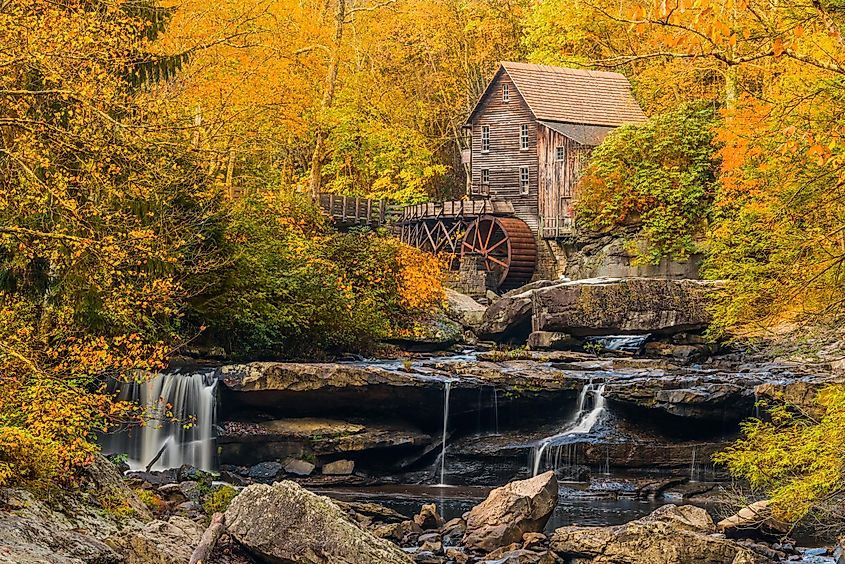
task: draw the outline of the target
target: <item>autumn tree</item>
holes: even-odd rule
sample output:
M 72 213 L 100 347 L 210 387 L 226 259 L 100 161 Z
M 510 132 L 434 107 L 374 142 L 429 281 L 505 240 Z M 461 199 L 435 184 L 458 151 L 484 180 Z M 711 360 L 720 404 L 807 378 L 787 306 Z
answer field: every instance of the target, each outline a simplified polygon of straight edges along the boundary
M 206 176 L 156 91 L 155 81 L 172 77 L 184 58 L 157 56 L 147 48 L 168 21 L 171 12 L 145 0 L 110 2 L 80 0 L 59 4 L 45 1 L 5 2 L 0 7 L 0 178 L 0 316 L 0 481 L 20 481 L 70 478 L 72 468 L 89 460 L 96 449 L 92 441 L 94 430 L 102 430 L 132 407 L 118 405 L 99 387 L 103 376 L 124 377 L 131 368 L 159 368 L 176 339 L 185 292 L 183 279 L 216 259 L 208 244 L 213 237 L 218 195 L 206 185 Z M 38 457 L 20 456 L 30 448 Z M 38 460 L 44 468 L 32 468 Z

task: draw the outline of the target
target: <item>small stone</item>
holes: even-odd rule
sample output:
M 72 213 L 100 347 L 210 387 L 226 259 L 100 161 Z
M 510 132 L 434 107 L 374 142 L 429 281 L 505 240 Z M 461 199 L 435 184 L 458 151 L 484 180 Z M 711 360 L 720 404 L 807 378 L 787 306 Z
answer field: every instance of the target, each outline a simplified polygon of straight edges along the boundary
M 221 470 L 219 480 L 225 482 L 234 486 L 246 486 L 250 483 L 240 475 L 229 471 L 222 471 Z
M 465 564 L 469 561 L 469 557 L 462 549 L 454 547 L 446 548 L 445 554 L 447 558 L 453 561 L 457 564 Z
M 178 504 L 189 500 L 188 499 L 182 489 L 182 484 L 172 483 L 174 484 L 165 484 L 157 489 L 158 494 L 165 500 L 170 503 Z
M 432 552 L 430 551 L 419 551 L 413 555 L 414 562 L 421 564 L 440 564 L 445 561 Z
M 324 464 L 322 468 L 322 473 L 325 475 L 352 475 L 354 468 L 354 461 L 346 460 L 345 459 Z
M 201 485 L 197 482 L 189 481 L 178 483 L 178 487 L 180 491 L 187 500 L 199 503 L 202 497 Z
M 181 482 L 190 481 L 206 483 L 210 485 L 212 481 L 210 474 L 206 473 L 191 465 L 185 464 L 180 466 L 176 473 L 177 481 Z
M 421 543 L 432 541 L 439 541 L 441 538 L 439 534 L 431 532 L 433 533 L 427 533 L 419 535 L 418 541 Z
M 442 542 L 438 540 L 434 541 L 427 541 L 422 543 L 420 547 L 420 551 L 427 551 L 435 553 L 438 553 L 442 551 Z
M 255 465 L 250 468 L 248 476 L 253 479 L 264 481 L 272 481 L 279 477 L 283 469 L 282 465 L 277 462 L 262 462 Z
M 527 532 L 523 534 L 523 544 L 522 548 L 526 549 L 534 547 L 541 544 L 547 540 L 547 538 L 545 534 L 537 532 Z
M 285 460 L 283 467 L 286 473 L 301 476 L 308 476 L 315 470 L 315 465 L 307 461 L 293 458 L 289 458 Z
M 444 522 L 438 512 L 435 504 L 427 504 L 422 506 L 420 513 L 413 518 L 415 523 L 425 530 L 431 530 L 438 529 L 443 526 Z

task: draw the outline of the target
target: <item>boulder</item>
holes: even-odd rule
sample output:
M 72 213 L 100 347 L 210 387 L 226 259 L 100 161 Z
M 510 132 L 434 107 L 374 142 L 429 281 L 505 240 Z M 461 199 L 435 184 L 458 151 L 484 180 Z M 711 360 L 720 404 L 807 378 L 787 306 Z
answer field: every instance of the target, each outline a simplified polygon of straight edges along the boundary
M 531 330 L 532 304 L 532 289 L 524 292 L 509 295 L 501 298 L 492 303 L 485 311 L 482 322 L 477 331 L 480 338 L 501 341 L 513 340 L 518 341 L 524 341 Z
M 188 562 L 205 529 L 193 521 L 179 516 L 173 516 L 167 521 L 153 521 L 138 529 L 127 529 L 106 539 L 106 543 L 124 556 L 126 564 L 171 564 L 175 562 Z
M 547 349 L 562 350 L 569 350 L 581 346 L 582 342 L 565 333 L 541 331 L 534 331 L 528 336 L 527 345 L 532 349 L 549 350 Z
M 543 530 L 558 501 L 558 483 L 554 473 L 550 471 L 527 480 L 515 481 L 491 491 L 485 500 L 470 511 L 466 519 L 467 527 L 463 541 L 468 547 L 491 551 L 503 546 L 522 541 L 523 535 L 528 532 L 539 532 Z
M 272 461 L 270 461 L 257 463 L 249 469 L 248 476 L 253 479 L 264 481 L 273 481 L 280 476 L 283 470 L 282 464 Z
M 393 344 L 405 350 L 417 352 L 430 352 L 444 350 L 462 341 L 463 337 L 463 328 L 461 324 L 448 318 L 444 315 L 433 315 L 416 319 L 412 326 L 406 328 L 398 334 L 386 340 Z
M 481 325 L 486 308 L 469 296 L 447 288 L 445 291 L 447 300 L 446 305 L 446 311 L 448 316 L 459 323 L 464 327 L 473 330 L 477 329 Z
M 322 467 L 322 473 L 325 475 L 352 475 L 355 466 L 354 461 L 344 459 L 324 464 Z
M 769 564 L 775 561 L 744 546 L 714 534 L 716 528 L 708 513 L 702 508 L 687 505 L 678 507 L 670 504 L 657 509 L 650 515 L 623 525 L 607 527 L 584 527 L 572 526 L 559 528 L 552 534 L 551 549 L 564 559 L 576 559 L 580 562 L 602 564 L 686 564 L 694 562 L 708 562 L 732 564 Z
M 425 530 L 433 530 L 438 529 L 444 525 L 443 519 L 438 512 L 435 504 L 426 504 L 422 506 L 419 514 L 415 515 L 413 519 L 416 524 Z
M 305 460 L 290 458 L 284 461 L 283 466 L 285 473 L 301 476 L 309 476 L 314 470 L 316 466 L 312 463 Z
M 226 522 L 229 533 L 263 562 L 275 562 L 320 564 L 369 564 L 375 562 L 386 564 L 407 564 L 413 561 L 393 544 L 361 529 L 346 517 L 343 511 L 327 498 L 312 494 L 291 481 L 282 481 L 271 485 L 257 484 L 245 488 L 232 502 L 226 512 Z
M 597 278 L 568 282 L 532 291 L 533 327 L 535 331 L 563 332 L 575 336 L 635 334 L 653 333 L 666 335 L 706 329 L 711 319 L 706 308 L 708 294 L 718 287 L 717 283 L 692 280 L 672 280 L 656 278 L 624 278 L 620 279 Z

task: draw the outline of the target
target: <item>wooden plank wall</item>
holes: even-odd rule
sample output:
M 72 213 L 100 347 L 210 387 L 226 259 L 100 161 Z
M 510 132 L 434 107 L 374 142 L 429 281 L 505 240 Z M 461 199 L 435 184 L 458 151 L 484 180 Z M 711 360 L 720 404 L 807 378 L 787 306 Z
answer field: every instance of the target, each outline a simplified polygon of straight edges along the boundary
M 473 193 L 478 195 L 481 184 L 481 169 L 490 170 L 489 196 L 504 199 L 513 204 L 515 215 L 526 222 L 535 233 L 539 228 L 537 139 L 538 125 L 526 103 L 506 73 L 501 73 L 489 90 L 487 98 L 483 100 L 475 121 L 472 125 L 472 181 Z M 520 194 L 520 170 L 521 166 L 528 166 L 530 185 L 528 195 Z M 487 154 L 481 151 L 481 132 L 483 124 L 490 126 L 490 150 Z M 529 124 L 529 150 L 520 150 L 521 124 Z M 502 86 L 509 83 L 510 101 L 506 103 L 502 101 Z
M 576 196 L 575 189 L 580 172 L 585 165 L 590 149 L 547 127 L 540 125 L 538 134 L 539 184 L 539 195 L 538 210 L 539 216 L 553 221 L 557 227 L 560 223 L 560 218 L 567 216 L 567 208 L 573 205 Z M 557 147 L 564 147 L 564 159 L 559 161 L 557 157 Z

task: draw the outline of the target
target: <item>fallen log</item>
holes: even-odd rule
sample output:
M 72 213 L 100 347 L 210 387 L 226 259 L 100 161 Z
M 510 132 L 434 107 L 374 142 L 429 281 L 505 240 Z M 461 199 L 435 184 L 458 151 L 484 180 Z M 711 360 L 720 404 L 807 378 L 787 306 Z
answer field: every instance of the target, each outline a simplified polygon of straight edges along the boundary
M 218 512 L 213 515 L 211 523 L 202 536 L 199 544 L 192 554 L 190 559 L 189 564 L 207 564 L 217 542 L 225 530 L 225 514 Z

